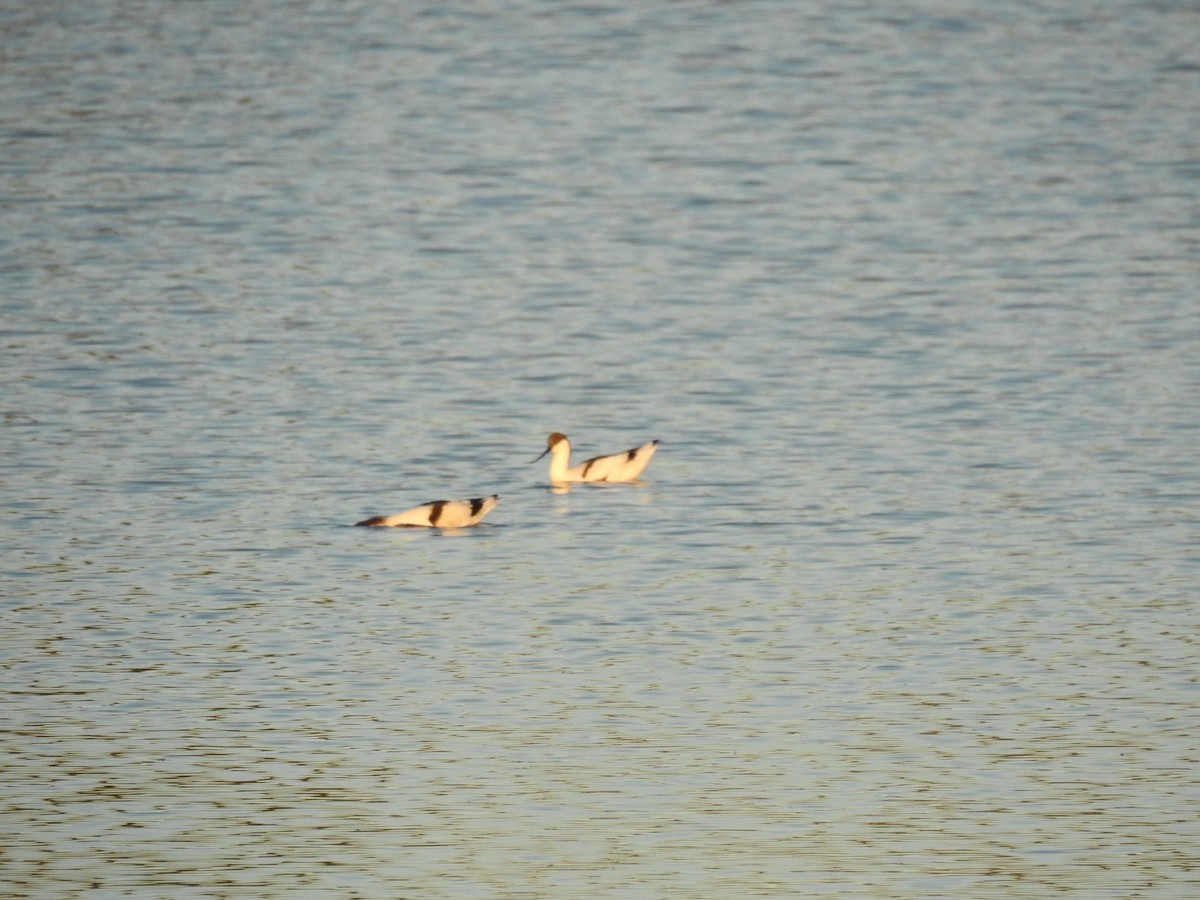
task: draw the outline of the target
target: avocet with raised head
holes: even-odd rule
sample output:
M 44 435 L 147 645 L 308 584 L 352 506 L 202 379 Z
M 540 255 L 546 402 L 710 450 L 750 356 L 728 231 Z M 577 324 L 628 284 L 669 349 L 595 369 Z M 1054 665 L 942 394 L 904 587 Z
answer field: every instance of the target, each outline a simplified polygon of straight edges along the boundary
M 552 483 L 604 482 L 615 483 L 635 481 L 646 468 L 659 443 L 657 439 L 638 447 L 616 454 L 594 457 L 576 466 L 570 466 L 571 446 L 569 440 L 563 433 L 556 432 L 549 435 L 546 450 L 536 459 L 541 460 L 547 453 L 551 454 L 550 479 Z
M 430 502 L 401 513 L 388 516 L 378 516 L 356 523 L 356 526 L 389 527 L 405 526 L 445 528 L 457 528 L 475 526 L 498 504 L 499 496 L 494 494 L 488 497 L 460 500 L 442 500 Z

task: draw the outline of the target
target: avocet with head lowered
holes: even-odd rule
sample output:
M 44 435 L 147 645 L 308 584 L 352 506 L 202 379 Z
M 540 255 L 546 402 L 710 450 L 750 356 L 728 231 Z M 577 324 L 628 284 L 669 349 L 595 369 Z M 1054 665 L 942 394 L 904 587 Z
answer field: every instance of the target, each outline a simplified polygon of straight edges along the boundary
M 462 528 L 476 525 L 496 506 L 500 496 L 495 494 L 488 497 L 460 500 L 442 500 L 430 502 L 401 513 L 388 516 L 378 516 L 356 523 L 356 526 L 391 527 L 404 526 L 446 528 Z
M 550 481 L 557 484 L 587 482 L 602 482 L 615 483 L 635 481 L 646 468 L 659 443 L 657 439 L 638 447 L 616 454 L 594 457 L 576 466 L 570 466 L 571 446 L 569 440 L 563 433 L 556 432 L 549 435 L 546 449 L 537 459 L 543 458 L 547 453 L 551 454 Z

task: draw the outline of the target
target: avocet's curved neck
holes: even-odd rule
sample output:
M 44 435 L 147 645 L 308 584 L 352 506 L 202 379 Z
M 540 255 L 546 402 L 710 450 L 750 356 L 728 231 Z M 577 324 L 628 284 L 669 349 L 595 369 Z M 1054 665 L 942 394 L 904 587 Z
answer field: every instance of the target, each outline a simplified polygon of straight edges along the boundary
M 550 449 L 551 456 L 550 481 L 565 481 L 570 480 L 569 467 L 571 448 L 568 440 L 564 439 L 554 444 Z

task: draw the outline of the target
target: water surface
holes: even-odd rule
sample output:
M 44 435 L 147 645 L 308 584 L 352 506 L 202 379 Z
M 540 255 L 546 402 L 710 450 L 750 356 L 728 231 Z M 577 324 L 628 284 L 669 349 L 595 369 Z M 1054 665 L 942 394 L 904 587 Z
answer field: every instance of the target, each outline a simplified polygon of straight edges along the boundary
M 89 3 L 20 7 L 0 17 L 0 266 L 2 558 L 0 892 L 7 896 L 676 897 L 1192 897 L 1197 889 L 1198 349 L 1200 17 L 1185 3 L 738 3 L 497 4 Z M 550 431 L 566 432 L 584 456 L 663 439 L 643 485 L 549 491 L 537 455 Z M 503 496 L 483 526 L 462 532 L 351 529 L 349 523 L 439 497 Z

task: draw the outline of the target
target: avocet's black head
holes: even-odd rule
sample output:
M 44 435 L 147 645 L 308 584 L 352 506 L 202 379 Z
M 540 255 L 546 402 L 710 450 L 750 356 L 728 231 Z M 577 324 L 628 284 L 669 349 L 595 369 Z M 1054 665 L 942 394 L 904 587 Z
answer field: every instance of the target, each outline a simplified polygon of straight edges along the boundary
M 554 449 L 556 445 L 567 440 L 565 435 L 558 432 L 551 433 L 547 440 L 547 448 L 532 462 L 537 462 Z

